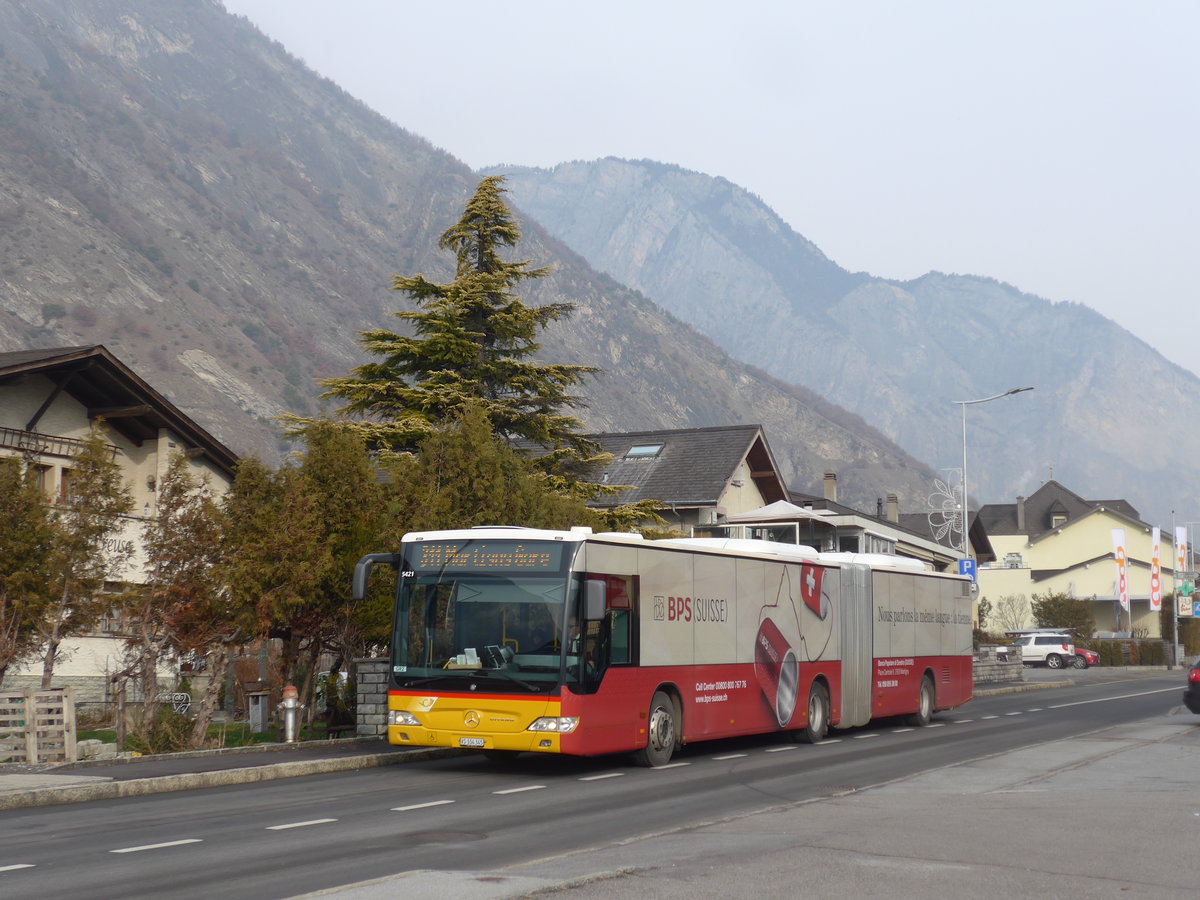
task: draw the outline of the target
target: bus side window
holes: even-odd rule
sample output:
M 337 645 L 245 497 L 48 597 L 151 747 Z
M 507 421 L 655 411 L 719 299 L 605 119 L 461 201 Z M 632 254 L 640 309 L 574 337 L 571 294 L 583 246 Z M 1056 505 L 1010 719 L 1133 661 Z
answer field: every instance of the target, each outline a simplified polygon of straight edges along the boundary
M 630 610 L 611 610 L 611 624 L 610 663 L 618 665 L 631 663 L 630 650 Z
M 608 664 L 621 665 L 632 664 L 633 624 L 634 601 L 636 590 L 636 576 L 603 574 L 589 574 L 588 579 L 601 580 L 605 583 L 608 652 Z

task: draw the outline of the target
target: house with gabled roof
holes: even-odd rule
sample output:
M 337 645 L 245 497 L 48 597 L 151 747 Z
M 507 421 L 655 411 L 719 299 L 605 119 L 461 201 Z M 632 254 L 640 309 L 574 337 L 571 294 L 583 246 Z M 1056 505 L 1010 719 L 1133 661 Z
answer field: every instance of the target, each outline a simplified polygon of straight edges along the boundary
M 650 499 L 663 502 L 661 514 L 670 526 L 687 535 L 693 526 L 714 524 L 730 515 L 745 512 L 787 497 L 787 490 L 760 425 L 735 425 L 716 427 L 592 434 L 584 435 L 613 457 L 594 477 L 603 484 L 628 486 L 617 494 L 601 498 L 595 505 L 610 506 Z
M 111 591 L 144 580 L 143 526 L 157 513 L 157 490 L 174 453 L 183 454 L 195 476 L 206 481 L 219 496 L 232 483 L 238 456 L 196 423 L 102 345 L 46 349 L 0 352 L 0 455 L 26 458 L 35 469 L 48 502 L 66 502 L 71 492 L 72 458 L 78 454 L 94 423 L 98 423 L 133 498 L 133 508 L 110 540 L 133 549 L 130 561 L 105 589 Z M 82 702 L 102 702 L 108 686 L 106 676 L 116 669 L 126 626 L 116 614 L 105 619 L 94 633 L 65 644 L 56 667 L 55 686 L 71 684 Z M 25 669 L 10 668 L 5 686 L 37 682 L 41 666 L 27 663 Z
M 1159 613 L 1149 607 L 1152 560 L 1152 525 L 1142 520 L 1134 507 L 1126 500 L 1087 500 L 1052 479 L 1027 497 L 1017 497 L 1014 504 L 985 504 L 978 513 L 995 550 L 995 559 L 978 569 L 979 594 L 994 604 L 1003 596 L 1021 596 L 1031 601 L 1034 594 L 1061 593 L 1091 602 L 1099 632 L 1141 632 L 1153 637 L 1161 636 Z M 1131 607 L 1128 613 L 1120 608 L 1113 531 L 1123 531 L 1127 558 L 1127 589 Z M 1160 555 L 1163 595 L 1172 593 L 1175 577 L 1171 530 L 1163 526 Z
M 626 490 L 600 501 L 604 506 L 653 499 L 664 503 L 663 517 L 684 535 L 744 537 L 810 545 L 822 550 L 895 554 L 923 560 L 941 572 L 953 568 L 960 554 L 928 532 L 928 521 L 921 522 L 924 531 L 901 522 L 895 495 L 889 495 L 888 514 L 874 517 L 837 503 L 835 473 L 826 473 L 824 498 L 788 491 L 781 477 L 761 426 L 737 426 L 596 434 L 585 435 L 613 457 L 597 477 L 604 483 L 629 486 Z

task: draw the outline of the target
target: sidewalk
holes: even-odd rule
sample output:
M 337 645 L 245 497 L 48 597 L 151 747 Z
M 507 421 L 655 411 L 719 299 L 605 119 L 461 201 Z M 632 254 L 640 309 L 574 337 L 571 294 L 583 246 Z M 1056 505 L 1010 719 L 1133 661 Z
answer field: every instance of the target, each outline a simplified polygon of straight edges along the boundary
M 240 748 L 81 762 L 52 766 L 0 766 L 0 810 L 134 796 L 182 790 L 238 784 L 399 764 L 459 752 L 435 748 L 413 750 L 392 747 L 378 739 L 301 742 L 294 744 L 262 744 Z

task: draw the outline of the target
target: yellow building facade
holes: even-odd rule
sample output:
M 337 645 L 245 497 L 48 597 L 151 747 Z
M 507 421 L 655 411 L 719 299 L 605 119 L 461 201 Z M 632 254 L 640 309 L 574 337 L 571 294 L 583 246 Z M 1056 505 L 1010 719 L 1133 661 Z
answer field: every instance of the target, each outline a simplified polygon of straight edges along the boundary
M 995 553 L 995 560 L 978 570 L 978 597 L 991 602 L 994 616 L 987 624 L 988 630 L 1000 630 L 995 608 L 1004 597 L 1022 597 L 1031 603 L 1035 595 L 1060 593 L 1092 603 L 1097 632 L 1128 632 L 1147 637 L 1162 637 L 1159 612 L 1150 609 L 1153 525 L 1142 521 L 1134 508 L 1124 500 L 1088 501 L 1050 480 L 1027 498 L 1018 498 L 1015 504 L 986 505 L 978 512 Z M 1161 587 L 1164 599 L 1174 591 L 1175 553 L 1171 528 L 1162 527 L 1160 542 Z M 1118 571 L 1112 531 L 1122 530 L 1127 561 L 1126 572 L 1130 611 L 1121 609 L 1118 592 Z M 1027 605 L 1025 621 L 1015 627 L 1031 627 L 1036 624 Z

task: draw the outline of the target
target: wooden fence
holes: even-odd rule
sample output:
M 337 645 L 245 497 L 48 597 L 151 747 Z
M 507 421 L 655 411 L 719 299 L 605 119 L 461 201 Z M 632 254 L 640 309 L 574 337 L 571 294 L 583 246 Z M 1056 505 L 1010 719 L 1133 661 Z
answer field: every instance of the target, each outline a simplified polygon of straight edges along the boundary
M 10 691 L 0 690 L 0 762 L 31 764 L 74 762 L 77 758 L 76 741 L 75 708 L 72 688 L 66 687 L 46 690 L 32 688 Z

